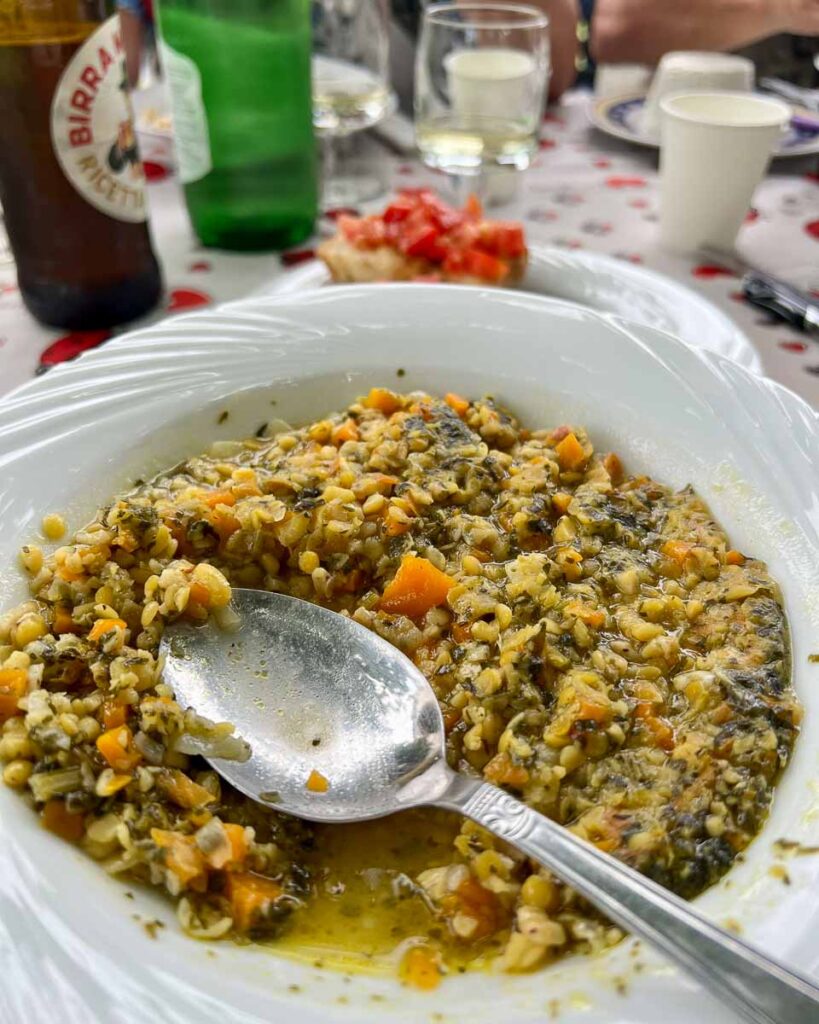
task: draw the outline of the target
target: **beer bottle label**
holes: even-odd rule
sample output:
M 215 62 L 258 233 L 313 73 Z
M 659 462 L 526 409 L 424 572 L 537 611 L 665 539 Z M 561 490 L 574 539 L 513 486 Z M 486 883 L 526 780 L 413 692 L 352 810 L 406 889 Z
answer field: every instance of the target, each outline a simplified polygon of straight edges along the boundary
M 198 68 L 194 61 L 162 41 L 160 45 L 161 62 L 170 88 L 177 162 L 180 180 L 184 184 L 202 179 L 212 168 L 210 142 L 206 112 L 203 102 L 201 76 Z
M 123 50 L 118 16 L 114 15 L 103 23 L 82 44 L 65 67 L 53 96 L 51 111 L 51 132 L 53 149 L 65 175 L 80 195 L 98 210 L 114 218 L 128 222 L 145 221 L 147 214 L 144 187 L 144 173 L 138 154 L 129 97 L 127 93 Z

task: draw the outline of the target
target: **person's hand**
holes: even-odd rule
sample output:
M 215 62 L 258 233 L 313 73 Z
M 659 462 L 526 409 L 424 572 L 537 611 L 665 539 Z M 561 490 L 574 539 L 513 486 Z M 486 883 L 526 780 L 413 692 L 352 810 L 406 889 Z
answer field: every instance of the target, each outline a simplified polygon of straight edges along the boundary
M 784 0 L 783 4 L 784 10 L 783 30 L 796 35 L 819 35 L 819 0 Z

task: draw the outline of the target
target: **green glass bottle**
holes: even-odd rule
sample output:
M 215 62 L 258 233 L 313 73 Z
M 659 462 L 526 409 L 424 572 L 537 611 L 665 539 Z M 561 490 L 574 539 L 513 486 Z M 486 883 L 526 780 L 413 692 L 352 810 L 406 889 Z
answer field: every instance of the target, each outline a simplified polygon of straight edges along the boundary
M 160 0 L 158 6 L 162 63 L 170 88 L 179 170 L 195 232 L 205 245 L 238 250 L 282 249 L 297 244 L 312 232 L 316 214 L 317 176 L 310 79 L 310 0 Z

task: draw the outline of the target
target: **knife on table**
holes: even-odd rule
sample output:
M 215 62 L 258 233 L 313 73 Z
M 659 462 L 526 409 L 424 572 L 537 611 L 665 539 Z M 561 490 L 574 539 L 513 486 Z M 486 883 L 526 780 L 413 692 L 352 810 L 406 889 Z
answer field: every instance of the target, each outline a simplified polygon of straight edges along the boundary
M 798 329 L 813 335 L 819 335 L 819 301 L 797 288 L 771 275 L 750 266 L 733 253 L 707 248 L 702 251 L 710 258 L 714 258 L 734 272 L 742 275 L 741 286 L 743 294 L 750 303 L 784 320 Z
M 749 271 L 742 278 L 741 285 L 743 293 L 749 302 L 785 320 L 800 330 L 819 335 L 819 302 L 815 302 L 803 292 L 778 279 L 759 271 Z

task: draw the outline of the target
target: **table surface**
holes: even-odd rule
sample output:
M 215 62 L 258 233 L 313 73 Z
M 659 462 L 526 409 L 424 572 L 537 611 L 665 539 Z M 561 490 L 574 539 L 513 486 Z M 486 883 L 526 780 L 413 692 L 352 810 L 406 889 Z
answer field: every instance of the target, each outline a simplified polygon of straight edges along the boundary
M 570 94 L 544 118 L 539 154 L 521 183 L 518 197 L 498 214 L 524 220 L 529 240 L 549 245 L 597 251 L 661 271 L 701 292 L 728 313 L 751 339 L 761 357 L 766 373 L 819 407 L 819 343 L 751 308 L 738 297 L 738 278 L 721 266 L 662 252 L 657 243 L 658 174 L 656 152 L 611 139 L 589 126 L 586 114 L 591 94 L 578 91 Z M 310 258 L 315 239 L 294 252 L 282 254 L 241 254 L 201 248 L 191 231 L 179 184 L 171 169 L 170 146 L 159 137 L 142 137 L 155 248 L 163 266 L 166 291 L 163 305 L 143 323 L 181 311 L 243 297 L 265 287 L 299 261 Z M 819 160 L 815 157 L 777 161 L 758 191 L 754 207 L 740 233 L 736 252 L 748 263 L 771 272 L 819 295 Z M 9 390 L 49 367 L 126 330 L 69 333 L 44 327 L 32 319 L 21 302 L 12 261 L 0 265 L 0 393 Z M 440 190 L 445 183 L 413 158 L 384 153 L 384 168 L 390 187 L 429 185 Z

